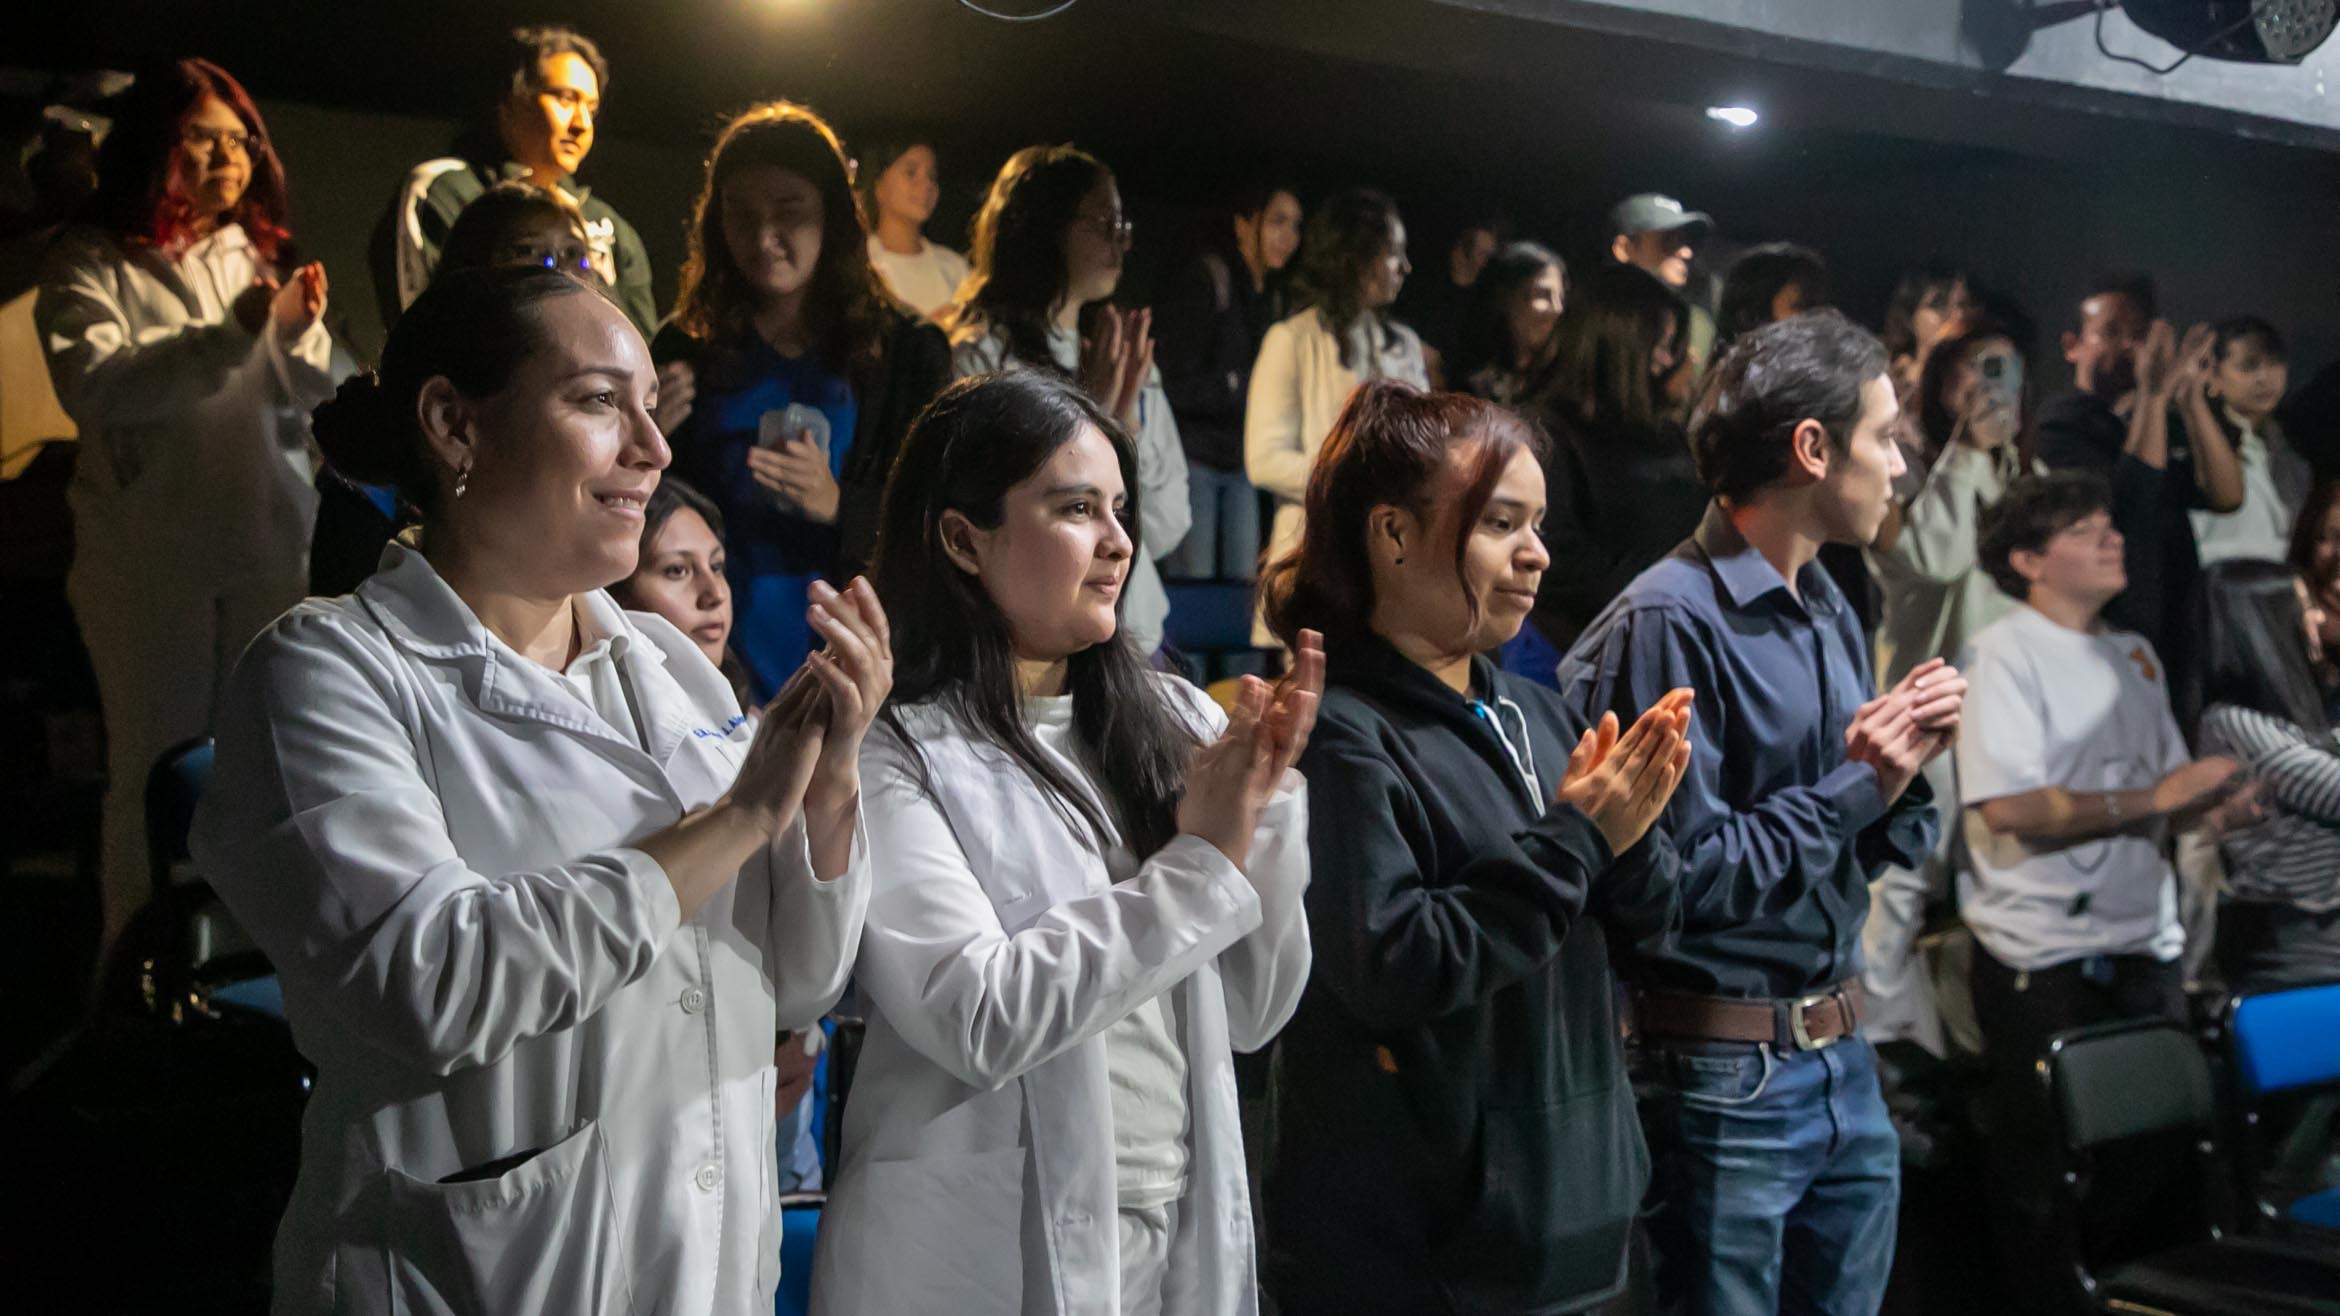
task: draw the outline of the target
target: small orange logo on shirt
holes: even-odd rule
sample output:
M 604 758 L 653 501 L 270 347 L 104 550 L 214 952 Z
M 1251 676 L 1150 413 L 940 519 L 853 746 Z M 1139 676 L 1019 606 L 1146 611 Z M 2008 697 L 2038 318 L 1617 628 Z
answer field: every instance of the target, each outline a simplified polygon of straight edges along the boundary
M 2139 668 L 2143 677 L 2149 682 L 2157 680 L 2157 669 L 2149 652 L 2142 644 L 2132 649 L 2128 656 Z

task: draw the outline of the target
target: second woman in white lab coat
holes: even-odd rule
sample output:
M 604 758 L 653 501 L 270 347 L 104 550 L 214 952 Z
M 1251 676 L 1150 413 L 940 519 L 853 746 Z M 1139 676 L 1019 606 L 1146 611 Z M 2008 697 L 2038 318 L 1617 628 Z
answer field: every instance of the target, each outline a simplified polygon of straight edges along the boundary
M 1283 686 L 1248 678 L 1231 720 L 1190 685 L 1149 671 L 1121 630 L 1120 595 L 1132 572 L 1136 458 L 1120 426 L 1067 381 L 1018 370 L 953 385 L 913 428 L 886 495 L 875 574 L 899 628 L 900 686 L 864 756 L 874 885 L 856 976 L 869 1021 L 814 1269 L 814 1309 L 829 1316 L 1009 1313 L 1234 1316 L 1256 1310 L 1253 1240 L 1230 1050 L 1262 1046 L 1291 1014 L 1307 978 L 1305 786 L 1290 769 L 1313 724 L 1324 660 L 1311 632 Z
M 150 893 L 143 797 L 148 772 L 167 749 L 209 732 L 231 663 L 259 629 L 305 594 L 306 556 L 316 504 L 307 412 L 331 393 L 332 344 L 323 322 L 328 290 L 322 266 L 291 267 L 285 178 L 256 106 L 225 69 L 191 58 L 140 73 L 102 150 L 99 188 L 81 217 L 47 252 L 34 312 L 55 391 L 81 436 L 71 499 L 77 543 L 67 587 L 97 682 L 106 732 L 109 783 L 104 807 L 102 956 Z
M 301 1167 L 276 1247 L 276 1312 L 737 1312 L 771 1307 L 779 1273 L 773 1049 L 777 1029 L 808 1027 L 843 990 L 869 891 L 858 805 L 860 740 L 891 682 L 886 624 L 867 583 L 814 593 L 813 625 L 828 641 L 749 730 L 727 683 L 692 641 L 657 615 L 621 611 L 599 585 L 626 576 L 668 450 L 652 419 L 656 379 L 642 336 L 604 295 L 559 272 L 524 268 L 445 275 L 408 308 L 388 339 L 380 379 L 353 380 L 316 417 L 316 433 L 336 466 L 369 483 L 393 485 L 424 514 L 419 540 L 397 542 L 354 595 L 303 602 L 261 634 L 238 665 L 220 716 L 215 775 L 196 822 L 195 851 L 203 870 L 279 971 L 294 1040 L 318 1071 L 303 1122 Z

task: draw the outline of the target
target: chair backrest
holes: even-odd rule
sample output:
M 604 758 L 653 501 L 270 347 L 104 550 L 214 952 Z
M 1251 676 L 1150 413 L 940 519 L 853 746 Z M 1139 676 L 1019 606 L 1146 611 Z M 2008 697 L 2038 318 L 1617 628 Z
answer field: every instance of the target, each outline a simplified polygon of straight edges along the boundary
M 2236 1072 L 2246 1095 L 2253 1096 L 2299 1088 L 2340 1084 L 2340 982 L 2238 998 L 2232 1006 L 2230 1028 Z
M 214 758 L 213 741 L 206 736 L 179 743 L 158 758 L 146 781 L 145 818 L 152 881 L 157 895 L 169 889 L 172 865 L 189 858 L 189 834 L 195 809 L 211 774 Z
M 1244 581 L 1207 581 L 1165 584 L 1169 610 L 1165 625 L 1165 644 L 1176 650 L 1200 655 L 1250 650 L 1254 645 L 1252 635 L 1253 611 L 1253 585 Z
M 2051 1041 L 2046 1061 L 2048 1079 L 2067 1145 L 2078 1152 L 2141 1134 L 2180 1129 L 2209 1130 L 2216 1113 L 2209 1071 L 2199 1043 L 2179 1026 L 2158 1020 L 2114 1024 L 2062 1034 Z

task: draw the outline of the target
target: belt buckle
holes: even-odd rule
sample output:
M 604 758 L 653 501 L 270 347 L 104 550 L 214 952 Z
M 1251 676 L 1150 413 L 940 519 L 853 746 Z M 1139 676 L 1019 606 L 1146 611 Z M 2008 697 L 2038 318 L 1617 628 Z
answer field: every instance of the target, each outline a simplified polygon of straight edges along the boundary
M 1831 1001 L 1837 993 L 1831 991 L 1805 996 L 1789 1004 L 1789 1029 L 1791 1037 L 1800 1051 L 1815 1051 L 1825 1048 L 1842 1039 L 1836 1037 L 1813 1039 L 1805 1019 L 1808 1008 Z

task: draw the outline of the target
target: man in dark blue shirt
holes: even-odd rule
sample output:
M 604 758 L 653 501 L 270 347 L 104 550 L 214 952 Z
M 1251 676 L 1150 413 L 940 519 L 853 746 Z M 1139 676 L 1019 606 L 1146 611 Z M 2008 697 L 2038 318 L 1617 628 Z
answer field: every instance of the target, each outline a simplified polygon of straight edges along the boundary
M 1859 945 L 1870 874 L 1888 861 L 1913 866 L 1929 853 L 1940 824 L 1918 769 L 1951 741 L 1965 682 L 1937 660 L 1876 696 L 1865 640 L 1847 602 L 1815 558 L 1824 543 L 1868 544 L 1881 527 L 1901 460 L 1894 438 L 1899 419 L 1883 346 L 1841 316 L 1827 312 L 1780 321 L 1742 337 L 1708 375 L 1691 421 L 1691 450 L 1715 499 L 1693 537 L 1634 581 L 1579 639 L 1558 672 L 1572 719 L 1589 726 L 1610 709 L 1635 712 L 1675 686 L 1698 691 L 1690 769 L 1663 820 L 1682 858 L 1680 931 L 1640 946 L 1624 967 L 1653 1080 L 1648 1133 L 1658 1160 L 1652 1237 L 1666 1307 L 1690 1313 L 1774 1312 L 1789 1292 L 1809 1311 L 1873 1314 L 1881 1303 L 1892 1255 L 1900 1157 L 1867 1044 L 1859 1039 Z

